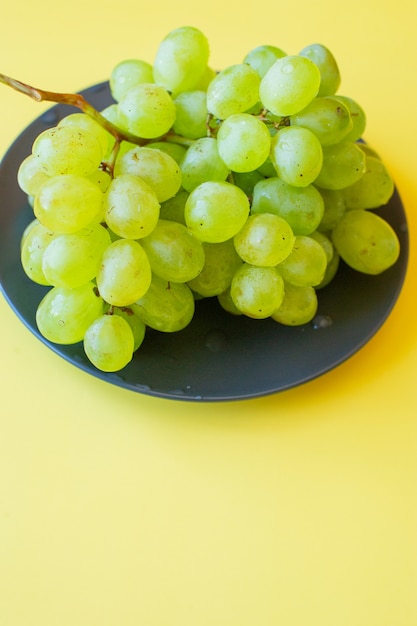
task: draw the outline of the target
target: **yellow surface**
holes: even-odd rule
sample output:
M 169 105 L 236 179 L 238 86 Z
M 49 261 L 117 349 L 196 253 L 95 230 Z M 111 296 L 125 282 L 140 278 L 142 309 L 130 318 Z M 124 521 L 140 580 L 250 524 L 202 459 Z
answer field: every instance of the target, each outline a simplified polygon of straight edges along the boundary
M 0 71 L 49 90 L 74 91 L 106 79 L 115 63 L 130 56 L 152 60 L 159 40 L 171 29 L 188 23 L 203 29 L 211 42 L 213 67 L 239 62 L 248 49 L 269 42 L 295 54 L 308 43 L 322 42 L 334 52 L 343 74 L 342 91 L 360 101 L 368 115 L 367 139 L 381 154 L 393 174 L 407 211 L 412 243 L 409 271 L 403 291 L 389 320 L 364 349 L 332 372 L 301 387 L 274 396 L 236 403 L 199 404 L 159 400 L 113 387 L 69 365 L 35 339 L 0 297 L 0 626 L 415 626 L 417 622 L 417 442 L 416 435 L 417 383 L 416 262 L 415 251 L 417 180 L 417 61 L 415 0 L 392 2 L 352 0 L 345 5 L 324 0 L 300 0 L 293 5 L 266 0 L 256 3 L 212 1 L 208 4 L 161 0 L 155 3 L 125 2 L 17 2 L 3 2 L 1 14 Z M 20 132 L 49 105 L 38 104 L 0 85 L 0 150 L 2 155 Z

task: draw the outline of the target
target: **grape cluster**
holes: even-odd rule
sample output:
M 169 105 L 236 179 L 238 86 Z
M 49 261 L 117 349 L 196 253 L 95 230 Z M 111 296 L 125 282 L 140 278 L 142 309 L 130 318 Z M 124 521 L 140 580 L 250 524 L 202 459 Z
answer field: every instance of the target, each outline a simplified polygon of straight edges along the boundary
M 321 44 L 309 45 L 294 56 L 267 44 L 251 50 L 242 61 L 217 72 L 210 67 L 208 38 L 197 28 L 183 27 L 170 32 L 160 43 L 152 64 L 140 59 L 123 60 L 111 71 L 110 88 L 114 101 L 96 117 L 74 112 L 38 136 L 18 172 L 18 182 L 33 207 L 34 217 L 22 236 L 21 257 L 23 268 L 32 281 L 50 287 L 37 309 L 36 319 L 39 330 L 48 341 L 63 344 L 82 342 L 89 361 L 101 371 L 118 371 L 128 364 L 144 339 L 148 327 L 161 332 L 178 332 L 192 322 L 196 299 L 215 298 L 228 313 L 259 319 L 271 318 L 282 325 L 300 325 L 309 322 L 317 312 L 317 292 L 333 280 L 341 259 L 360 273 L 379 274 L 396 262 L 400 244 L 392 227 L 372 210 L 387 203 L 395 189 L 390 175 L 376 152 L 361 141 L 366 121 L 364 110 L 353 98 L 338 94 L 341 73 L 331 52 Z

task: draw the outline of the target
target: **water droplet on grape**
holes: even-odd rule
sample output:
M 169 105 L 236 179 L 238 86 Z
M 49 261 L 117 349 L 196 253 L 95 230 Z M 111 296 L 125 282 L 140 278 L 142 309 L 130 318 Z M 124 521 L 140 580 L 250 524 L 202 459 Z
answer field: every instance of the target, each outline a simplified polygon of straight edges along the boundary
M 314 317 L 312 321 L 312 325 L 315 330 L 319 330 L 324 329 L 330 327 L 333 323 L 333 321 L 331 317 L 327 315 L 318 315 Z

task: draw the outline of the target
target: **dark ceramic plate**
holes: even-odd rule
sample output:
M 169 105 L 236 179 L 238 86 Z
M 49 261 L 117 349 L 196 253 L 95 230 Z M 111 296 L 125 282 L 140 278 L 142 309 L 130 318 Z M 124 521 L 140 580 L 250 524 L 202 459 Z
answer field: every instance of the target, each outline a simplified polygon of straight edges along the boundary
M 0 169 L 0 282 L 4 296 L 24 324 L 44 343 L 61 356 L 79 368 L 108 382 L 130 390 L 162 398 L 195 401 L 227 401 L 263 396 L 294 387 L 320 376 L 342 363 L 367 343 L 387 319 L 399 295 L 405 278 L 408 256 L 408 238 L 406 216 L 397 191 L 386 207 L 378 211 L 393 227 L 400 239 L 401 255 L 395 266 L 378 276 L 366 276 L 353 271 L 341 263 L 336 279 L 319 293 L 319 310 L 314 321 L 301 327 L 286 327 L 269 320 L 252 320 L 243 316 L 237 317 L 223 312 L 215 298 L 198 301 L 193 322 L 183 331 L 169 335 L 149 330 L 144 342 L 128 366 L 116 374 L 107 374 L 96 370 L 85 357 L 82 345 L 64 346 L 50 344 L 38 332 L 35 320 L 36 308 L 46 289 L 30 281 L 22 270 L 20 262 L 20 239 L 25 226 L 34 218 L 25 196 L 17 186 L 16 175 L 20 163 L 30 152 L 34 137 L 74 110 L 64 105 L 56 105 L 32 123 L 18 138 L 4 157 Z M 84 96 L 98 109 L 102 109 L 112 102 L 107 82 L 83 91 Z

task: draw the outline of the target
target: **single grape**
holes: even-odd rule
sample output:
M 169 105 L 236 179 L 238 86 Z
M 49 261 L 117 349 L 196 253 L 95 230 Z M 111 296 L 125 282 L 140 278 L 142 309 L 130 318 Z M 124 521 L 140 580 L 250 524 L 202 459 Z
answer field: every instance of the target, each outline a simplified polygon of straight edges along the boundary
M 323 160 L 323 150 L 319 141 L 315 134 L 306 128 L 295 126 L 289 126 L 281 129 L 271 140 L 271 159 L 278 176 L 283 180 L 289 184 L 298 187 L 306 187 L 316 180 L 321 171 Z
M 188 286 L 196 293 L 204 297 L 211 297 L 219 294 L 223 292 L 229 287 L 234 274 L 237 268 L 242 264 L 242 260 L 237 253 L 232 239 L 227 241 L 218 243 L 211 243 L 203 242 L 205 260 L 203 268 L 197 277 L 188 282 Z
M 277 215 L 269 213 L 250 214 L 244 226 L 234 237 L 234 243 L 236 251 L 243 261 L 252 265 L 261 266 L 276 266 L 286 258 L 290 253 L 294 244 L 295 238 L 292 230 L 287 221 Z
M 167 154 L 176 161 L 177 165 L 181 163 L 184 157 L 187 150 L 185 146 L 168 141 L 155 141 L 146 144 L 147 148 L 157 149 Z
M 167 281 L 180 282 L 186 282 L 196 277 L 201 271 L 204 265 L 204 251 L 201 242 L 192 235 L 185 225 L 176 222 L 160 219 L 151 233 L 145 238 L 141 242 L 149 260 L 153 273 Z
M 336 59 L 330 50 L 322 44 L 315 44 L 311 44 L 303 48 L 299 54 L 307 58 L 316 64 L 320 72 L 320 85 L 318 93 L 319 96 L 328 96 L 336 93 L 339 88 L 341 81 L 340 71 Z
M 142 239 L 151 233 L 158 221 L 160 212 L 160 204 L 155 193 L 143 179 L 129 174 L 124 174 L 113 178 L 105 197 L 104 206 L 106 223 L 114 233 L 121 237 L 129 239 Z
M 193 90 L 195 91 L 185 91 L 181 93 L 173 100 L 176 108 L 176 118 L 173 127 L 173 132 L 189 138 L 196 139 L 207 136 L 207 124 L 206 126 L 208 112 L 207 108 L 206 95 L 205 91 Z
M 140 317 L 129 307 L 125 307 L 121 308 L 117 307 L 112 307 L 112 314 L 120 316 L 127 321 L 131 329 L 133 334 L 134 342 L 133 351 L 135 352 L 142 344 L 145 338 L 146 332 L 146 325 Z
M 388 222 L 373 212 L 362 209 L 348 210 L 332 232 L 333 244 L 343 260 L 352 268 L 363 273 L 373 275 L 380 274 L 394 264 L 399 257 L 400 247 L 398 238 L 394 230 Z
M 311 286 L 297 286 L 290 283 L 285 283 L 285 293 L 281 305 L 271 314 L 271 318 L 275 321 L 287 326 L 301 326 L 311 321 L 316 314 L 318 307 L 318 300 L 315 288 Z
M 221 158 L 230 170 L 237 172 L 249 172 L 255 170 L 262 165 L 269 155 L 271 146 L 271 136 L 265 124 L 260 120 L 248 114 L 243 113 L 230 116 L 222 122 L 217 135 L 217 143 L 219 154 Z
M 285 281 L 297 286 L 316 286 L 323 280 L 327 265 L 327 257 L 325 252 L 323 246 L 310 236 L 297 236 L 291 252 L 278 266 L 279 271 Z
M 90 282 L 79 287 L 70 289 L 57 287 L 52 287 L 42 299 L 37 309 L 36 316 L 37 327 L 44 338 L 54 343 L 66 345 L 77 343 L 83 340 L 86 331 L 90 324 L 102 314 L 104 309 L 103 300 L 98 296 L 94 284 Z
M 324 203 L 324 210 L 322 218 L 317 228 L 323 232 L 331 231 L 337 224 L 343 216 L 346 210 L 346 204 L 342 190 L 320 189 L 319 191 Z
M 318 93 L 321 79 L 319 70 L 316 64 L 306 57 L 298 55 L 288 55 L 278 59 L 274 63 L 262 78 L 259 89 L 260 98 L 263 106 L 278 116 L 291 116 L 305 108 Z
M 114 139 L 110 133 L 92 117 L 83 113 L 74 113 L 68 115 L 61 119 L 56 128 L 69 127 L 76 129 L 80 129 L 94 136 L 100 145 L 103 156 L 107 154 L 109 149 L 114 143 Z
M 225 181 L 230 173 L 230 169 L 225 163 L 219 154 L 218 145 L 218 141 L 212 137 L 205 137 L 197 140 L 189 147 L 181 163 L 182 186 L 187 192 L 191 192 L 202 183 L 210 181 Z
M 352 185 L 343 189 L 343 195 L 347 209 L 375 209 L 387 204 L 394 193 L 394 182 L 384 163 L 379 158 L 365 155 L 366 169 L 362 177 Z
M 155 82 L 174 94 L 193 89 L 202 79 L 206 71 L 210 52 L 207 38 L 198 28 L 184 26 L 171 31 L 160 43 L 153 64 L 153 74 Z
M 362 138 L 366 127 L 366 115 L 364 110 L 358 102 L 352 98 L 344 95 L 337 94 L 335 97 L 338 102 L 341 102 L 348 108 L 352 122 L 352 128 L 345 138 L 346 141 L 355 142 Z
M 136 136 L 144 138 L 156 138 L 161 136 L 170 130 L 175 120 L 176 111 L 174 103 L 169 93 L 162 86 L 151 83 L 141 83 L 130 88 L 122 97 L 118 105 L 118 117 L 123 127 Z
M 362 177 L 366 170 L 366 160 L 365 155 L 358 144 L 348 141 L 343 141 L 342 143 L 323 148 L 323 163 L 320 172 L 315 180 L 315 184 L 320 188 L 336 190 L 345 188 L 355 183 Z
M 50 286 L 51 284 L 45 276 L 42 267 L 42 261 L 44 253 L 46 249 L 57 235 L 48 229 L 36 219 L 31 222 L 31 226 L 29 231 L 26 230 L 22 238 L 21 247 L 21 264 L 26 275 L 34 282 L 41 285 Z
M 134 338 L 132 330 L 129 324 L 124 318 L 119 315 L 112 315 L 104 314 L 97 318 L 88 328 L 85 333 L 83 344 L 85 353 L 89 360 L 95 367 L 101 371 L 110 372 L 120 371 L 132 360 L 134 349 Z
M 226 312 L 236 316 L 242 316 L 243 314 L 241 310 L 237 308 L 237 307 L 233 301 L 231 296 L 231 292 L 230 287 L 216 297 L 220 305 Z
M 153 69 L 151 64 L 146 61 L 139 59 L 125 59 L 117 64 L 111 71 L 109 82 L 112 96 L 118 102 L 130 88 L 136 85 L 144 83 L 153 83 Z
M 224 69 L 217 74 L 210 83 L 207 90 L 207 109 L 215 118 L 224 119 L 231 115 L 245 112 L 253 106 L 259 101 L 259 91 L 260 77 L 257 71 L 247 64 L 235 64 Z
M 286 56 L 286 53 L 281 49 L 275 46 L 269 45 L 261 45 L 249 51 L 244 58 L 243 62 L 246 63 L 255 69 L 262 78 L 268 70 L 274 63 L 277 59 Z
M 322 146 L 333 145 L 343 140 L 351 130 L 353 125 L 349 110 L 345 104 L 335 98 L 325 97 L 319 97 L 313 99 L 306 108 L 291 117 L 291 124 L 307 128 L 316 135 Z
M 160 203 L 172 197 L 177 193 L 181 186 L 182 176 L 180 168 L 177 162 L 167 153 L 157 149 L 136 146 L 117 158 L 114 174 L 117 177 L 123 174 L 129 174 L 142 178 L 154 191 Z
M 107 303 L 120 307 L 128 306 L 144 295 L 149 287 L 151 280 L 151 267 L 147 256 L 141 244 L 134 240 L 126 239 L 119 239 L 111 243 L 104 252 L 96 278 L 97 286 L 101 296 Z
M 246 222 L 250 210 L 248 198 L 242 190 L 228 182 L 208 181 L 200 185 L 191 192 L 186 202 L 184 213 L 186 223 L 191 233 L 200 240 L 213 243 L 225 241 L 235 236 Z
M 73 233 L 87 226 L 98 216 L 102 214 L 103 204 L 103 195 L 97 184 L 87 178 L 73 174 L 68 174 L 50 177 L 41 187 L 35 198 L 34 207 L 34 214 L 46 228 L 59 234 Z
M 280 305 L 284 296 L 284 282 L 280 274 L 275 267 L 258 267 L 245 263 L 236 271 L 231 283 L 230 290 L 230 294 L 233 302 L 238 309 L 245 315 L 251 318 L 258 319 L 264 319 L 270 316 Z
M 22 161 L 18 169 L 17 180 L 19 187 L 28 195 L 35 196 L 38 192 L 43 183 L 47 181 L 49 177 L 45 172 L 38 160 L 34 155 L 30 154 Z
M 195 303 L 191 289 L 186 284 L 169 281 L 154 275 L 149 289 L 146 294 L 132 305 L 132 310 L 143 322 L 148 327 L 158 331 L 168 333 L 177 332 L 188 326 L 194 315 L 195 307 Z

